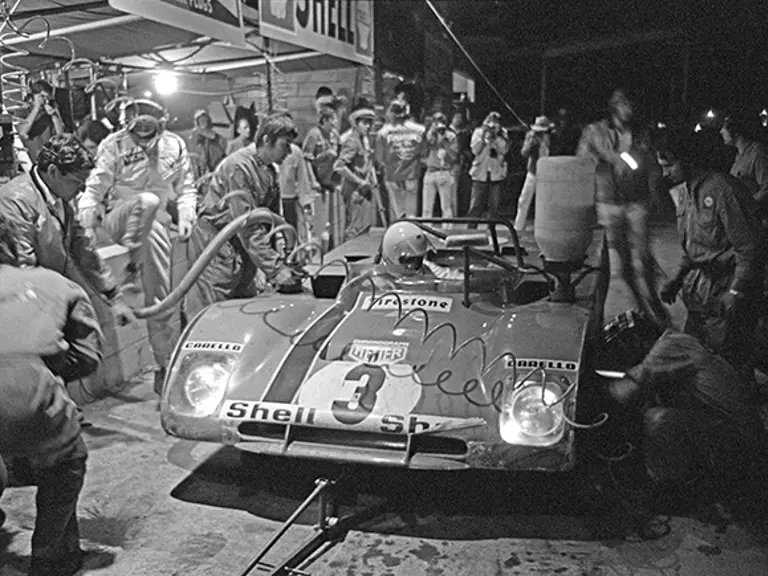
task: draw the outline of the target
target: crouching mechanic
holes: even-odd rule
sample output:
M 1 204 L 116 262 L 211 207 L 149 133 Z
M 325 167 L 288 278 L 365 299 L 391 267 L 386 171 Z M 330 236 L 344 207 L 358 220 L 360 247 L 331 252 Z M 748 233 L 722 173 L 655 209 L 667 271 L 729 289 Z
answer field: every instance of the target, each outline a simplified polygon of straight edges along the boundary
M 407 222 L 396 222 L 387 229 L 382 240 L 382 262 L 386 265 L 400 266 L 406 275 L 424 274 L 447 280 L 454 280 L 463 279 L 464 275 L 461 271 L 438 265 L 426 258 L 430 252 L 434 251 L 434 247 L 429 240 L 425 231 L 414 223 Z
M 72 576 L 82 568 L 85 554 L 81 548 L 76 509 L 86 470 L 87 449 L 82 438 L 74 404 L 64 390 L 63 381 L 88 376 L 96 370 L 102 358 L 102 338 L 95 312 L 85 291 L 79 286 L 53 271 L 40 268 L 19 268 L 21 254 L 16 241 L 22 236 L 7 214 L 0 213 L 0 337 L 0 494 L 6 486 L 9 471 L 18 484 L 36 484 L 36 521 L 31 543 L 32 554 L 28 576 Z
M 758 411 L 754 387 L 721 357 L 710 353 L 694 336 L 667 329 L 657 340 L 642 348 L 635 339 L 631 350 L 641 361 L 607 384 L 608 395 L 612 400 L 607 410 L 618 427 L 605 432 L 629 441 L 643 458 L 634 461 L 645 485 L 648 506 L 659 499 L 675 502 L 692 498 L 703 503 L 722 502 L 721 497 L 738 496 L 748 484 L 759 485 L 759 468 L 753 465 L 764 459 L 765 432 Z M 624 354 L 614 352 L 606 356 L 615 359 Z
M 102 226 L 111 240 L 127 248 L 130 256 L 125 284 L 137 286 L 141 280 L 147 307 L 166 298 L 171 288 L 172 243 L 169 233 L 171 218 L 167 211 L 168 200 L 175 199 L 178 207 L 178 233 L 181 240 L 187 240 L 194 224 L 197 200 L 189 156 L 183 139 L 165 129 L 165 110 L 150 101 L 135 102 L 137 114 L 125 128 L 109 136 L 99 147 L 95 167 L 88 178 L 83 195 L 79 201 L 79 217 L 82 225 L 94 235 L 97 228 Z M 159 393 L 172 350 L 178 338 L 177 325 L 173 320 L 174 308 L 146 320 L 148 333 L 156 364 L 155 390 Z
M 37 155 L 37 162 L 28 173 L 18 176 L 0 188 L 0 212 L 13 223 L 17 232 L 18 265 L 48 268 L 71 279 L 72 263 L 76 266 L 96 292 L 101 294 L 111 306 L 114 318 L 121 325 L 133 322 L 135 318 L 114 281 L 109 268 L 99 256 L 90 239 L 77 221 L 71 201 L 82 189 L 86 179 L 94 165 L 92 157 L 73 134 L 54 135 L 43 145 Z
M 289 113 L 276 113 L 266 118 L 259 128 L 255 142 L 231 154 L 219 164 L 209 182 L 197 222 L 193 229 L 188 247 L 188 259 L 191 266 L 220 231 L 238 217 L 258 207 L 272 208 L 279 203 L 280 194 L 274 164 L 281 164 L 290 151 L 290 145 L 297 135 L 296 127 Z M 300 287 L 301 277 L 281 261 L 281 255 L 264 240 L 266 233 L 263 224 L 254 223 L 245 226 L 222 247 L 202 273 L 187 295 L 185 306 L 187 316 L 190 320 L 206 307 L 214 303 L 237 298 L 254 297 L 257 293 L 256 272 L 260 269 L 279 289 L 292 290 Z
M 761 225 L 756 204 L 747 187 L 730 175 L 716 172 L 706 165 L 707 151 L 698 137 L 687 131 L 672 131 L 657 146 L 658 160 L 669 183 L 683 190 L 678 209 L 678 230 L 683 250 L 683 256 L 678 271 L 662 290 L 661 299 L 671 305 L 679 291 L 688 313 L 684 331 L 700 339 L 708 348 L 721 355 L 750 379 L 753 375 L 754 332 L 757 320 L 756 304 L 759 299 L 765 258 Z

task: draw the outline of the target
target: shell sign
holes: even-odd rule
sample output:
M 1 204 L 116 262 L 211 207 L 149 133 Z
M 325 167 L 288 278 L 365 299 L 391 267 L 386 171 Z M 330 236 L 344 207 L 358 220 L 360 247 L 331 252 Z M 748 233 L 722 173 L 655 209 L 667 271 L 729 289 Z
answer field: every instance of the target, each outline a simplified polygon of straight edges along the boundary
M 369 66 L 373 65 L 374 36 L 373 31 L 373 0 L 259 0 L 259 29 L 262 36 L 285 42 Z

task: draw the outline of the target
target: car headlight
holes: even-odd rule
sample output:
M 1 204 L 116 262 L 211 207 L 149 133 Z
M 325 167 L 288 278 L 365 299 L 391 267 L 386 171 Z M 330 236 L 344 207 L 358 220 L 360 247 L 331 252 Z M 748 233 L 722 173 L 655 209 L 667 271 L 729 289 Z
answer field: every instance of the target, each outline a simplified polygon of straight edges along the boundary
M 500 416 L 499 428 L 502 439 L 506 442 L 512 444 L 539 445 L 551 445 L 560 440 L 564 426 L 563 403 L 558 401 L 562 393 L 560 386 L 553 382 L 525 382 L 522 387 L 514 392 L 509 401 L 504 406 Z
M 216 410 L 225 395 L 229 378 L 231 374 L 229 367 L 221 363 L 213 363 L 213 364 L 196 367 L 188 375 L 183 385 L 183 392 L 185 399 L 194 411 L 194 416 L 209 416 Z

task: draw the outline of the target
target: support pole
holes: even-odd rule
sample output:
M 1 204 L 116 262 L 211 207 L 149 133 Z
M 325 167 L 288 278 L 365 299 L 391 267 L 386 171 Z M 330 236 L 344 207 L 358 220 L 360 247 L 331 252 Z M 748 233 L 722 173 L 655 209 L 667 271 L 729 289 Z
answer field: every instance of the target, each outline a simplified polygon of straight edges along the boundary
M 540 87 L 540 115 L 546 115 L 547 88 L 547 67 L 548 65 L 546 56 L 542 56 L 541 70 Z
M 272 64 L 270 56 L 268 55 L 270 48 L 270 39 L 266 37 L 263 39 L 264 45 L 264 55 L 266 62 L 265 71 L 266 69 L 266 86 L 268 106 L 268 112 L 270 115 L 273 111 L 273 98 L 272 75 Z

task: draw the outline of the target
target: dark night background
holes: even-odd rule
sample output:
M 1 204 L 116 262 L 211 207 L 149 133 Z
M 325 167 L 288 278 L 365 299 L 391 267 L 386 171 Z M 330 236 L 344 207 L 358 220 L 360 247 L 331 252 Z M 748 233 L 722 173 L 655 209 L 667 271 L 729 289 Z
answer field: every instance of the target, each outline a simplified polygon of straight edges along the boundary
M 549 62 L 547 112 L 551 113 L 563 104 L 569 105 L 577 116 L 590 120 L 604 112 L 606 100 L 614 87 L 624 86 L 633 91 L 649 120 L 658 121 L 682 117 L 698 118 L 709 106 L 721 110 L 740 105 L 768 108 L 768 0 L 742 0 L 738 2 L 699 0 L 443 0 L 437 4 L 452 29 L 507 100 L 525 120 L 529 120 L 539 112 L 541 58 L 537 50 L 518 50 L 535 45 L 558 47 L 572 42 L 620 37 L 652 31 L 677 30 L 682 32 L 679 41 L 656 41 L 562 57 Z M 496 109 L 510 115 L 466 61 L 462 65 L 477 81 L 478 113 Z M 682 103 L 684 35 L 688 32 L 690 56 L 687 106 Z M 499 37 L 497 41 L 485 42 L 483 38 Z M 422 0 L 401 0 L 405 4 Z

